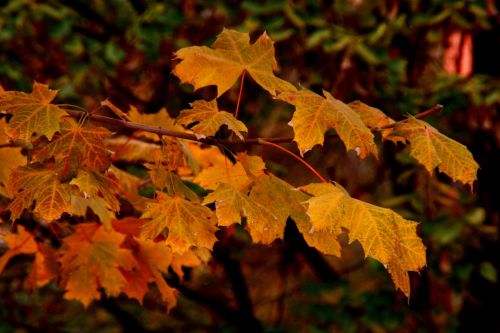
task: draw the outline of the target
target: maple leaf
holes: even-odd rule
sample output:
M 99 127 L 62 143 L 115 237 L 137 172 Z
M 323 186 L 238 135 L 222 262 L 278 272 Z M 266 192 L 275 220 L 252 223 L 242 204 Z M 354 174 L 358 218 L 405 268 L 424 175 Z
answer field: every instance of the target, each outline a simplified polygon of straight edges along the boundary
M 87 170 L 78 170 L 77 177 L 72 179 L 70 184 L 77 186 L 80 191 L 73 191 L 71 198 L 71 213 L 80 216 L 85 216 L 89 207 L 100 219 L 107 230 L 111 227 L 111 222 L 115 217 L 115 212 L 119 211 L 120 205 L 117 195 L 121 192 L 118 181 L 112 174 L 102 174 Z
M 131 204 L 139 211 L 143 210 L 145 206 L 145 198 L 139 194 L 139 188 L 143 185 L 144 181 L 140 178 L 131 174 L 112 165 L 109 169 L 108 172 L 114 176 L 118 180 L 119 184 L 119 195 L 127 200 Z
M 26 280 L 26 286 L 32 290 L 35 287 L 40 287 L 48 283 L 52 280 L 59 276 L 59 272 L 58 255 L 57 251 L 48 245 L 43 243 L 38 243 L 38 250 L 35 254 L 35 259 L 32 266 L 31 270 Z
M 204 262 L 200 258 L 195 252 L 197 249 L 195 248 L 188 251 L 181 253 L 173 253 L 171 265 L 172 270 L 178 275 L 180 280 L 182 280 L 184 276 L 184 272 L 182 267 L 193 267 L 201 265 Z
M 7 245 L 9 249 L 0 258 L 0 274 L 4 270 L 7 264 L 12 257 L 22 254 L 33 254 L 38 251 L 38 247 L 37 243 L 35 239 L 30 232 L 26 231 L 24 227 L 19 225 L 17 228 L 17 233 L 9 232 L 7 235 L 3 236 L 3 240 Z
M 363 123 L 358 114 L 341 101 L 336 99 L 326 91 L 323 91 L 325 98 L 307 89 L 303 89 L 299 91 L 282 93 L 277 98 L 294 105 L 296 109 L 290 123 L 294 130 L 294 141 L 296 141 L 302 155 L 313 147 L 318 144 L 323 145 L 325 132 L 329 129 L 335 129 L 340 138 L 344 143 L 347 150 L 355 150 L 359 157 L 364 158 L 370 153 L 377 156 L 377 148 L 375 144 L 373 135 L 368 127 Z
M 10 197 L 7 188 L 8 181 L 11 174 L 15 169 L 21 166 L 26 165 L 27 161 L 26 157 L 21 153 L 21 148 L 15 148 L 5 147 L 0 149 L 0 166 L 1 164 L 0 173 L 0 195 L 7 197 Z
M 183 127 L 175 123 L 175 118 L 171 118 L 166 108 L 161 108 L 158 112 L 145 114 L 140 112 L 137 108 L 131 105 L 128 114 L 130 121 L 142 124 L 154 126 L 159 126 L 162 128 L 183 132 L 185 131 Z M 138 136 L 142 136 L 156 141 L 160 141 L 160 137 L 156 134 L 143 131 L 137 131 L 134 133 Z
M 80 169 L 78 172 L 77 177 L 72 179 L 70 183 L 75 185 L 83 192 L 85 197 L 92 198 L 99 197 L 103 198 L 109 208 L 114 211 L 118 211 L 120 207 L 119 201 L 117 198 L 119 191 L 119 184 L 117 179 L 110 174 L 102 174 L 89 170 Z
M 241 223 L 241 216 L 247 217 L 247 223 L 255 242 L 271 242 L 277 237 L 281 232 L 277 230 L 280 226 L 275 226 L 278 222 L 276 217 L 266 204 L 259 203 L 252 198 L 248 196 L 248 189 L 237 189 L 230 185 L 226 184 L 220 184 L 217 189 L 205 198 L 204 203 L 207 204 L 214 202 L 216 203 L 216 212 L 219 225 L 226 226 L 236 223 Z
M 125 238 L 123 234 L 110 230 L 108 231 L 98 224 L 78 224 L 74 233 L 64 239 L 64 245 L 60 261 L 66 289 L 65 298 L 78 300 L 87 307 L 93 299 L 100 299 L 101 295 L 99 291 L 100 286 L 110 296 L 118 296 L 127 282 L 120 269 L 130 270 L 138 264 L 131 251 L 120 247 Z
M 102 198 L 98 197 L 89 198 L 84 196 L 80 193 L 74 193 L 71 197 L 71 209 L 70 213 L 77 216 L 85 216 L 89 208 L 99 217 L 99 219 L 106 229 L 110 229 L 111 221 L 116 217 L 114 212 L 110 210 L 106 202 Z
M 153 239 L 162 233 L 165 228 L 169 229 L 166 243 L 171 246 L 174 252 L 184 252 L 192 246 L 203 247 L 211 249 L 216 239 L 214 235 L 216 228 L 217 221 L 212 211 L 206 207 L 196 203 L 191 202 L 177 196 L 171 196 L 161 192 L 156 192 L 156 200 L 147 204 L 141 218 L 151 220 L 143 226 L 142 235 L 146 238 Z
M 18 147 L 4 147 L 0 149 L 0 195 L 7 197 L 9 196 L 7 189 L 7 186 L 10 175 L 14 169 L 27 163 L 27 159 L 21 152 L 22 148 Z M 5 134 L 5 130 L 7 126 L 5 118 L 1 118 L 0 121 L 0 145 L 8 144 L 10 142 L 10 138 Z
M 130 297 L 136 298 L 142 304 L 143 298 L 148 289 L 148 283 L 154 282 L 160 292 L 168 310 L 175 306 L 178 291 L 168 285 L 161 274 L 166 272 L 172 260 L 172 251 L 168 245 L 162 242 L 156 243 L 150 240 L 134 240 L 130 242 L 134 257 L 138 263 L 136 270 L 123 272 L 127 282 L 126 286 L 121 290 Z
M 274 96 L 280 92 L 297 89 L 291 84 L 275 76 L 274 71 L 278 70 L 273 43 L 266 33 L 262 34 L 254 44 L 250 44 L 249 34 L 227 29 L 224 29 L 218 36 L 211 48 L 195 46 L 183 48 L 176 52 L 176 57 L 181 60 L 174 69 L 173 73 L 184 83 L 190 83 L 197 89 L 211 85 L 217 86 L 217 98 L 233 86 L 236 81 L 245 70 L 260 86 Z
M 328 184 L 315 184 L 304 187 L 304 191 L 315 195 L 306 202 L 308 206 L 308 214 L 315 231 L 325 229 L 337 235 L 341 233 L 343 228 L 348 230 L 350 241 L 358 240 L 364 250 L 365 254 L 379 261 L 387 267 L 396 286 L 400 289 L 409 297 L 409 284 L 408 271 L 419 271 L 425 264 L 425 248 L 421 241 L 416 234 L 417 222 L 406 220 L 392 210 L 376 206 L 350 197 L 347 192 L 338 185 Z
M 42 166 L 35 165 L 33 166 L 19 167 L 12 172 L 9 180 L 8 189 L 9 194 L 13 199 L 8 208 L 11 212 L 11 220 L 14 221 L 20 217 L 24 209 L 28 209 L 35 203 L 34 213 L 39 215 L 42 219 L 50 222 L 59 218 L 63 213 L 71 211 L 71 185 L 61 183 L 55 170 L 43 168 Z
M 131 250 L 138 264 L 133 270 L 123 270 L 122 272 L 126 280 L 126 284 L 121 290 L 128 296 L 136 299 L 142 304 L 143 298 L 148 290 L 148 283 L 155 282 L 169 310 L 176 304 L 177 291 L 173 288 L 169 287 L 161 273 L 165 273 L 172 262 L 173 258 L 173 253 L 169 246 L 164 242 L 160 242 L 156 243 L 149 240 L 139 239 L 142 227 L 149 221 L 130 217 L 119 220 L 112 221 L 113 228 L 117 231 L 129 236 L 121 246 Z
M 200 143 L 194 142 L 186 142 L 186 157 L 190 167 L 193 172 L 197 174 L 203 169 L 216 166 L 225 167 L 227 166 L 227 158 L 218 148 L 214 146 L 202 147 Z
M 36 151 L 33 155 L 36 160 L 41 161 L 54 157 L 58 161 L 64 164 L 65 173 L 69 167 L 76 168 L 82 166 L 98 171 L 106 170 L 110 163 L 110 154 L 106 148 L 103 140 L 113 134 L 103 127 L 81 126 L 73 119 L 69 118 L 64 120 L 61 124 L 61 134 L 41 149 Z
M 167 164 L 170 170 L 185 168 L 186 164 L 186 160 L 184 152 L 184 147 L 183 143 L 175 138 L 164 137 L 162 140 L 161 145 L 154 143 L 150 143 L 124 136 L 121 136 L 107 139 L 105 143 L 107 148 L 113 152 L 112 160 L 118 160 L 130 162 L 162 162 Z
M 156 161 L 161 154 L 161 149 L 158 144 L 146 142 L 141 140 L 135 139 L 125 136 L 120 136 L 116 137 L 105 139 L 105 144 L 106 148 L 113 152 L 112 159 L 115 160 L 131 162 L 139 162 L 141 161 L 152 162 Z
M 295 221 L 298 226 L 308 222 L 308 218 L 305 207 L 302 203 L 308 199 L 307 195 L 294 188 L 284 181 L 272 175 L 264 175 L 257 178 L 250 192 L 249 199 L 253 201 L 258 205 L 265 207 L 264 213 L 267 214 L 267 218 L 253 221 L 248 217 L 248 224 L 252 238 L 256 242 L 268 244 L 278 238 L 283 239 L 287 218 L 290 217 Z
M 411 117 L 401 122 L 397 123 L 394 129 L 396 133 L 405 137 L 410 143 L 410 155 L 423 165 L 428 172 L 432 174 L 435 168 L 451 177 L 453 180 L 472 185 L 477 178 L 477 171 L 479 167 L 467 147 L 454 140 L 449 138 L 427 123 L 413 117 Z
M 396 121 L 389 117 L 383 112 L 379 109 L 370 106 L 360 101 L 357 100 L 346 104 L 359 115 L 365 125 L 372 129 L 385 126 L 394 124 Z M 391 141 L 395 143 L 402 142 L 406 139 L 393 134 L 393 128 L 388 128 L 381 131 L 381 136 L 384 141 Z
M 14 115 L 10 120 L 7 129 L 7 134 L 14 139 L 30 142 L 34 134 L 39 135 L 45 135 L 50 141 L 54 134 L 60 130 L 60 123 L 63 117 L 67 116 L 65 110 L 59 106 L 50 102 L 57 96 L 57 91 L 49 89 L 48 86 L 34 81 L 33 89 L 30 94 L 21 92 L 11 91 L 6 91 L 0 92 L 0 109 Z
M 179 196 L 187 199 L 193 202 L 200 202 L 198 195 L 194 192 L 186 185 L 184 183 L 181 178 L 166 168 L 160 163 L 156 163 L 154 164 L 144 164 L 150 170 L 149 173 L 151 180 L 155 186 L 161 190 L 166 189 L 168 194 L 175 196 Z
M 233 164 L 225 160 L 223 165 L 215 164 L 201 171 L 193 181 L 207 189 L 215 189 L 221 183 L 229 184 L 235 188 L 238 189 L 247 187 L 257 176 L 264 174 L 265 165 L 261 158 L 257 156 L 250 156 L 243 153 L 237 154 L 237 163 Z
M 209 101 L 200 100 L 190 103 L 191 109 L 182 110 L 177 118 L 177 123 L 184 125 L 188 125 L 194 123 L 198 123 L 190 129 L 195 133 L 198 138 L 203 138 L 207 136 L 214 136 L 221 126 L 225 125 L 237 135 L 241 139 L 243 139 L 241 132 L 248 132 L 248 130 L 244 123 L 236 119 L 232 114 L 225 111 L 219 111 L 216 99 Z

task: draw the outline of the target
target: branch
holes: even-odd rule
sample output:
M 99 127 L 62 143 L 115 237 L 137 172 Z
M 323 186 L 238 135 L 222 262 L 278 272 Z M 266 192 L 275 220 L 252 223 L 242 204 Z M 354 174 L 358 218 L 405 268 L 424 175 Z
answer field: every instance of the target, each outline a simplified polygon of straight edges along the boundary
M 139 130 L 156 134 L 163 136 L 168 136 L 193 141 L 195 141 L 211 145 L 253 145 L 262 144 L 258 141 L 263 139 L 261 138 L 247 139 L 241 140 L 230 140 L 211 138 L 197 138 L 194 134 L 176 131 L 156 126 L 147 125 L 128 121 L 109 117 L 101 115 L 97 115 L 76 110 L 65 110 L 68 114 L 74 117 L 80 117 L 87 116 L 88 118 L 98 122 L 134 130 Z M 281 143 L 289 143 L 293 141 L 293 138 L 279 137 L 273 138 L 265 138 L 264 140 L 268 142 Z

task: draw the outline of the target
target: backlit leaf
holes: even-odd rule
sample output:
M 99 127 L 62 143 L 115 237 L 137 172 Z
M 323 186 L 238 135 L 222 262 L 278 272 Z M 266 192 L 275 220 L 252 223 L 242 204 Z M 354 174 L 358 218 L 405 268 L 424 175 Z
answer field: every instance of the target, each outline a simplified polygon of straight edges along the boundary
M 151 220 L 144 225 L 142 232 L 143 236 L 148 239 L 153 239 L 163 233 L 164 229 L 168 229 L 168 235 L 165 243 L 171 246 L 174 252 L 184 252 L 193 246 L 211 249 L 216 239 L 214 235 L 217 222 L 215 216 L 211 210 L 199 204 L 191 202 L 177 196 L 171 196 L 161 192 L 157 192 L 155 200 L 147 204 L 146 208 L 141 217 L 142 218 Z
M 308 199 L 307 195 L 294 188 L 282 180 L 272 175 L 263 175 L 258 178 L 252 188 L 249 197 L 257 204 L 267 209 L 268 217 L 252 224 L 249 217 L 249 227 L 252 237 L 255 242 L 270 243 L 277 238 L 283 239 L 287 218 L 290 217 L 295 221 L 297 225 L 302 225 L 308 222 L 309 219 L 306 213 L 306 209 L 302 203 Z
M 55 137 L 55 139 L 42 148 L 34 153 L 35 160 L 42 161 L 54 156 L 57 162 L 64 163 L 66 172 L 70 168 L 75 169 L 79 166 L 83 166 L 97 171 L 106 169 L 110 163 L 110 154 L 104 144 L 104 139 L 113 134 L 108 130 L 102 127 L 87 126 L 79 126 L 73 119 L 65 119 L 61 125 L 61 134 Z
M 182 179 L 160 163 L 153 164 L 144 164 L 150 170 L 149 173 L 151 180 L 155 186 L 161 190 L 166 189 L 167 193 L 173 196 L 179 196 L 187 199 L 194 202 L 198 202 L 200 201 L 197 194 L 191 190 L 188 186 L 183 183 Z
M 92 198 L 99 197 L 103 198 L 109 208 L 114 211 L 119 211 L 120 205 L 117 196 L 119 192 L 119 183 L 117 179 L 110 174 L 102 174 L 88 170 L 81 170 L 78 171 L 77 177 L 72 179 L 70 183 L 76 185 L 84 195 L 85 197 Z
M 248 132 L 248 130 L 244 123 L 236 119 L 232 114 L 225 111 L 219 111 L 216 99 L 209 101 L 199 100 L 191 103 L 191 109 L 182 110 L 177 119 L 178 124 L 187 125 L 194 123 L 198 123 L 190 129 L 199 137 L 214 136 L 222 125 L 227 125 L 228 129 L 233 131 L 240 139 L 243 139 L 241 132 Z
M 140 233 L 142 228 L 147 221 L 135 218 L 130 217 L 113 221 L 112 225 L 115 230 L 128 236 L 121 246 L 131 250 L 138 264 L 131 270 L 123 270 L 122 272 L 126 280 L 126 285 L 122 288 L 122 292 L 128 296 L 137 299 L 141 304 L 148 289 L 148 285 L 152 282 L 156 284 L 168 309 L 172 308 L 176 302 L 177 291 L 169 286 L 167 284 L 161 273 L 167 273 L 168 268 L 172 262 L 173 256 L 172 251 L 168 245 L 164 242 L 160 242 L 156 243 L 150 240 L 139 239 Z
M 142 124 L 161 127 L 161 128 L 173 130 L 181 132 L 184 131 L 183 127 L 179 125 L 175 124 L 175 119 L 169 116 L 167 109 L 163 108 L 155 113 L 142 113 L 135 107 L 131 105 L 128 114 L 130 121 Z M 160 141 L 160 137 L 156 134 L 143 131 L 136 131 L 135 134 L 137 136 L 142 136 L 156 141 Z
M 49 89 L 47 85 L 35 82 L 31 93 L 26 93 L 14 91 L 6 91 L 0 92 L 0 111 L 5 111 L 14 115 L 8 123 L 7 133 L 11 138 L 29 142 L 34 134 L 38 136 L 45 135 L 50 141 L 54 134 L 60 130 L 60 120 L 67 115 L 64 109 L 55 104 L 50 104 L 57 94 L 57 91 Z
M 35 207 L 33 212 L 38 215 L 44 220 L 48 222 L 59 219 L 63 212 L 71 212 L 71 185 L 61 183 L 55 170 L 42 168 L 42 167 L 27 166 L 25 167 L 20 167 L 13 171 L 9 180 L 8 189 L 10 195 L 13 199 L 8 208 L 11 212 L 11 220 L 15 220 L 20 217 L 24 209 L 29 209 L 35 201 Z
M 231 88 L 244 71 L 248 73 L 260 86 L 274 96 L 280 92 L 296 89 L 293 85 L 275 76 L 274 71 L 278 70 L 273 43 L 266 33 L 262 34 L 254 44 L 250 44 L 250 39 L 248 33 L 243 33 L 228 29 L 224 29 L 219 35 L 211 48 L 195 46 L 183 48 L 176 52 L 176 57 L 181 60 L 174 69 L 173 73 L 184 83 L 191 83 L 197 89 L 211 85 L 217 86 L 217 98 Z
M 218 221 L 220 226 L 227 226 L 236 223 L 241 223 L 241 219 L 244 215 L 247 219 L 248 227 L 255 242 L 262 242 L 269 243 L 277 237 L 281 235 L 283 230 L 279 230 L 281 226 L 278 223 L 277 217 L 274 214 L 268 207 L 268 205 L 260 203 L 248 196 L 248 189 L 238 189 L 228 184 L 220 184 L 216 190 L 208 195 L 203 202 L 206 204 L 215 202 Z
M 439 171 L 443 172 L 456 181 L 472 185 L 477 178 L 477 171 L 479 167 L 467 147 L 449 138 L 427 123 L 415 118 L 411 117 L 401 122 L 397 123 L 395 130 L 396 133 L 405 137 L 410 143 L 410 155 L 423 165 L 428 172 L 432 174 L 433 170 L 437 167 Z
M 235 188 L 238 189 L 246 187 L 258 176 L 263 174 L 263 170 L 265 169 L 265 165 L 261 158 L 257 156 L 250 156 L 243 153 L 237 154 L 237 163 L 233 165 L 229 160 L 225 160 L 223 165 L 215 164 L 201 171 L 194 180 L 195 182 L 208 189 L 215 189 L 221 183 L 229 184 Z
M 21 148 L 3 147 L 5 148 L 0 148 L 0 195 L 7 197 L 9 197 L 8 193 L 7 188 L 8 181 L 11 174 L 16 168 L 27 164 L 27 159 L 21 152 Z
M 340 187 L 332 184 L 314 184 L 303 188 L 309 193 L 313 194 L 312 198 L 307 201 L 308 211 L 314 230 L 328 230 L 335 234 L 340 234 L 343 228 L 348 230 L 350 241 L 358 240 L 364 250 L 365 254 L 381 262 L 388 269 L 395 284 L 400 289 L 409 297 L 409 284 L 408 271 L 418 271 L 426 265 L 425 248 L 416 232 L 417 222 L 406 220 L 392 210 L 376 206 L 350 197 L 347 192 Z
M 120 247 L 126 236 L 111 230 L 107 231 L 101 226 L 97 224 L 78 224 L 74 233 L 64 239 L 63 254 L 60 261 L 64 278 L 66 292 L 64 298 L 69 299 L 77 299 L 87 307 L 93 299 L 101 299 L 99 288 L 103 288 L 108 296 L 118 296 L 127 282 L 121 270 L 130 270 L 138 264 L 131 251 Z
M 322 145 L 326 131 L 330 129 L 335 129 L 340 138 L 344 143 L 347 150 L 354 150 L 360 158 L 365 158 L 370 152 L 377 157 L 377 148 L 374 142 L 374 137 L 370 130 L 363 122 L 358 114 L 341 101 L 336 99 L 326 91 L 323 91 L 325 98 L 307 89 L 303 89 L 295 92 L 286 92 L 279 95 L 278 99 L 288 102 L 296 107 L 293 117 L 289 124 L 294 128 L 294 139 L 297 143 L 300 151 L 302 155 L 313 147 L 318 144 Z
M 365 125 L 371 129 L 385 126 L 394 124 L 396 122 L 391 118 L 389 117 L 379 109 L 370 106 L 360 101 L 354 101 L 349 103 L 348 102 L 348 106 L 358 114 L 362 120 Z M 394 143 L 403 142 L 406 140 L 393 134 L 393 128 L 388 128 L 381 131 L 381 135 L 383 140 L 393 141 Z

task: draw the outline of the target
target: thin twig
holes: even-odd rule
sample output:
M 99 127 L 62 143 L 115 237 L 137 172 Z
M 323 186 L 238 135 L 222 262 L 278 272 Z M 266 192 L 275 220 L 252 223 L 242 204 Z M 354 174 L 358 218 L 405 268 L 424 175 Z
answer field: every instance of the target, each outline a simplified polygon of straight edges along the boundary
M 242 75 L 241 73 L 240 88 L 237 102 L 236 109 L 234 115 L 235 119 L 239 118 L 238 117 L 239 109 L 242 95 L 244 83 L 245 75 L 245 71 L 243 71 Z
M 264 139 L 259 139 L 259 142 L 264 145 L 268 145 L 283 151 L 297 160 L 307 167 L 310 171 L 314 173 L 314 175 L 320 179 L 323 183 L 327 184 L 329 182 L 323 177 L 322 177 L 320 173 L 316 170 L 308 163 L 303 159 L 289 150 L 274 143 L 267 141 Z

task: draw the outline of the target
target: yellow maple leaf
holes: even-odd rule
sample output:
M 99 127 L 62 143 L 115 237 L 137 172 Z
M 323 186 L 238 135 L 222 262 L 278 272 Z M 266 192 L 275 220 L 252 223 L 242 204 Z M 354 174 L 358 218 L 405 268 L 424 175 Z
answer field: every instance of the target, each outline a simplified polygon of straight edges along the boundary
M 358 114 L 366 126 L 372 129 L 385 126 L 394 124 L 396 122 L 391 118 L 389 117 L 383 112 L 380 109 L 372 107 L 360 101 L 356 100 L 347 104 L 348 106 Z M 387 141 L 391 141 L 395 143 L 406 141 L 404 138 L 397 136 L 393 134 L 393 128 L 388 128 L 381 131 L 381 135 L 383 140 Z
M 8 190 L 9 194 L 13 199 L 8 208 L 11 212 L 11 220 L 15 220 L 19 218 L 24 209 L 29 209 L 35 200 L 34 213 L 39 215 L 42 219 L 50 222 L 59 219 L 63 213 L 71 211 L 71 185 L 61 183 L 55 170 L 45 168 L 38 166 L 28 166 L 15 169 L 11 174 L 8 186 Z
M 130 104 L 130 109 L 128 114 L 130 121 L 142 124 L 154 126 L 158 126 L 162 128 L 168 129 L 181 132 L 185 132 L 184 131 L 183 127 L 175 123 L 175 118 L 171 118 L 166 108 L 161 108 L 158 112 L 154 113 L 141 113 L 137 108 Z M 156 134 L 143 131 L 136 131 L 135 135 L 144 137 L 149 138 L 156 141 L 160 141 L 160 137 Z
M 167 193 L 173 196 L 179 196 L 187 199 L 193 202 L 200 202 L 198 195 L 187 186 L 182 180 L 182 179 L 160 163 L 146 163 L 145 166 L 149 169 L 149 173 L 151 180 L 156 187 L 161 190 L 166 189 Z
M 14 139 L 30 142 L 34 134 L 38 135 L 45 135 L 50 141 L 54 134 L 60 130 L 60 120 L 67 115 L 64 109 L 57 105 L 50 102 L 57 96 L 57 91 L 49 89 L 47 85 L 35 82 L 31 94 L 14 91 L 6 91 L 0 92 L 0 109 L 14 115 L 10 120 L 7 129 L 7 134 Z
M 115 212 L 119 211 L 120 207 L 119 201 L 117 197 L 120 192 L 120 186 L 118 180 L 111 173 L 107 174 L 102 174 L 88 170 L 80 169 L 76 177 L 71 180 L 70 184 L 77 186 L 80 191 L 73 191 L 71 198 L 71 209 L 70 213 L 80 216 L 85 216 L 88 207 L 97 215 L 107 230 L 111 227 L 111 222 L 115 217 Z
M 213 146 L 203 147 L 200 143 L 194 142 L 186 142 L 186 158 L 190 167 L 195 175 L 204 169 L 215 166 L 224 167 L 228 164 L 227 158 L 217 147 Z
M 211 85 L 217 86 L 217 98 L 233 86 L 236 81 L 245 70 L 260 86 L 274 96 L 280 92 L 297 89 L 291 84 L 275 76 L 274 71 L 278 70 L 273 43 L 266 33 L 262 34 L 254 44 L 250 44 L 249 34 L 227 29 L 224 29 L 218 36 L 211 48 L 195 46 L 183 48 L 176 52 L 176 57 L 181 60 L 174 69 L 173 73 L 184 83 L 191 83 L 197 89 Z
M 326 91 L 323 91 L 325 98 L 307 89 L 303 89 L 295 92 L 286 92 L 279 95 L 278 99 L 288 102 L 296 107 L 293 117 L 289 124 L 294 128 L 294 141 L 296 141 L 302 155 L 313 147 L 318 144 L 323 145 L 325 132 L 330 129 L 335 129 L 340 138 L 344 143 L 347 150 L 354 150 L 361 158 L 365 158 L 370 152 L 377 157 L 377 148 L 374 142 L 374 137 L 370 130 L 363 122 L 358 114 L 341 101 L 336 99 Z
M 80 169 L 76 177 L 71 180 L 70 183 L 77 186 L 86 198 L 92 198 L 99 197 L 103 198 L 108 208 L 116 212 L 121 207 L 117 196 L 119 192 L 119 181 L 111 174 L 103 174 L 88 170 Z
M 303 188 L 314 196 L 307 201 L 309 215 L 314 230 L 328 230 L 335 234 L 339 235 L 343 229 L 348 230 L 351 242 L 357 240 L 363 248 L 366 256 L 370 256 L 383 264 L 390 272 L 396 287 L 400 289 L 409 297 L 409 284 L 408 271 L 418 271 L 426 265 L 425 252 L 425 247 L 416 233 L 417 222 L 406 220 L 392 210 L 376 206 L 350 197 L 347 192 L 337 185 L 329 184 L 314 184 Z
M 130 270 L 138 264 L 131 251 L 120 247 L 126 236 L 112 230 L 108 231 L 98 224 L 78 224 L 74 233 L 64 239 L 61 261 L 62 273 L 66 291 L 64 298 L 69 299 L 77 299 L 87 307 L 93 299 L 100 299 L 99 287 L 102 287 L 108 296 L 118 296 L 126 284 L 126 280 L 121 270 Z
M 300 226 L 307 224 L 309 219 L 306 213 L 306 209 L 302 203 L 308 199 L 307 195 L 294 188 L 284 181 L 272 175 L 263 175 L 258 177 L 250 192 L 249 199 L 266 209 L 262 211 L 269 216 L 263 218 L 254 222 L 249 220 L 248 224 L 252 238 L 256 242 L 268 244 L 278 238 L 283 239 L 284 231 L 288 217 L 290 217 Z
M 191 202 L 177 196 L 171 196 L 161 192 L 157 192 L 155 201 L 148 202 L 141 218 L 150 219 L 143 227 L 142 232 L 142 236 L 148 239 L 153 239 L 162 233 L 164 229 L 168 229 L 168 235 L 165 243 L 171 246 L 174 252 L 184 252 L 193 246 L 211 249 L 216 239 L 214 235 L 217 222 L 215 216 L 211 210 L 199 204 Z
M 261 158 L 257 156 L 250 156 L 243 153 L 237 154 L 237 163 L 233 165 L 230 161 L 224 160 L 224 164 L 220 165 L 213 165 L 201 171 L 194 180 L 194 182 L 208 189 L 216 189 L 218 185 L 224 183 L 229 184 L 235 188 L 238 189 L 247 187 L 255 178 L 264 173 L 265 165 Z
M 184 125 L 188 125 L 194 123 L 198 123 L 191 129 L 199 139 L 208 136 L 214 136 L 222 125 L 227 125 L 228 129 L 232 131 L 241 139 L 243 139 L 241 132 L 248 132 L 248 130 L 244 123 L 236 119 L 232 114 L 225 111 L 219 111 L 216 99 L 209 101 L 199 100 L 191 103 L 191 109 L 182 110 L 177 118 L 177 123 Z
M 70 168 L 74 169 L 81 166 L 101 171 L 107 169 L 110 163 L 110 152 L 105 148 L 104 139 L 111 136 L 111 132 L 103 127 L 85 126 L 80 126 L 74 119 L 69 118 L 64 120 L 61 124 L 61 134 L 42 148 L 35 151 L 33 155 L 36 160 L 41 161 L 54 157 L 56 161 L 65 165 L 65 173 Z
M 406 138 L 410 143 L 410 155 L 423 165 L 428 172 L 432 174 L 433 170 L 437 167 L 439 171 L 443 172 L 456 181 L 472 185 L 477 178 L 477 171 L 479 166 L 466 146 L 454 140 L 449 138 L 427 123 L 413 117 L 409 118 L 396 124 L 395 129 L 396 133 Z
M 226 226 L 236 223 L 241 223 L 241 217 L 247 217 L 248 227 L 255 242 L 260 242 L 269 243 L 276 238 L 276 234 L 280 235 L 282 232 L 278 231 L 279 226 L 274 225 L 277 223 L 277 219 L 273 212 L 265 205 L 256 201 L 252 198 L 248 196 L 248 189 L 238 189 L 228 184 L 220 184 L 215 191 L 211 192 L 205 199 L 203 203 L 208 204 L 214 202 L 216 203 L 216 212 L 219 225 Z

